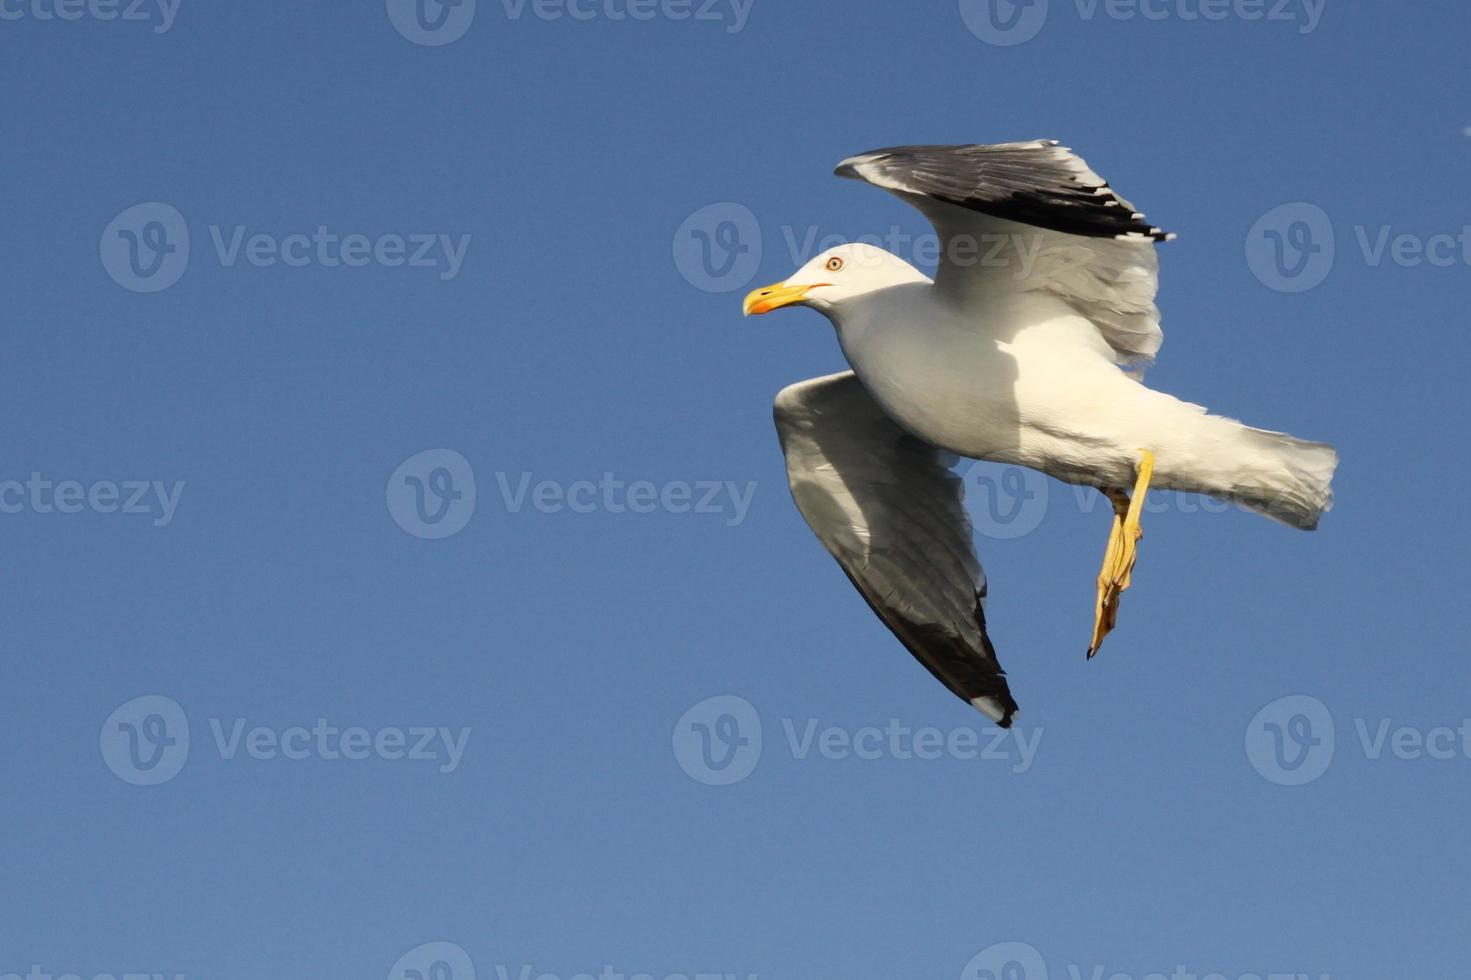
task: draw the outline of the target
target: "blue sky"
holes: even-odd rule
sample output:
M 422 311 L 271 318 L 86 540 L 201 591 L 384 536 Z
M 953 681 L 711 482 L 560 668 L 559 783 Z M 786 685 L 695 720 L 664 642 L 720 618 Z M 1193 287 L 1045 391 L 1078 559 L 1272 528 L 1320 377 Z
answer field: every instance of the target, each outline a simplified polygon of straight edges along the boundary
M 0 241 L 6 269 L 0 482 L 4 594 L 0 973 L 435 978 L 754 975 L 770 980 L 1292 974 L 1371 980 L 1462 976 L 1471 924 L 1465 833 L 1468 695 L 1465 326 L 1471 149 L 1463 4 L 1053 0 L 1027 9 L 952 1 L 677 5 L 487 1 L 417 16 L 412 4 L 81 4 L 0 0 Z M 880 145 L 1060 137 L 1178 237 L 1161 251 L 1165 346 L 1150 383 L 1247 421 L 1339 445 L 1338 506 L 1314 535 L 1161 497 L 1117 631 L 1094 663 L 1083 661 L 1107 512 L 1069 487 L 984 466 L 966 471 L 992 595 L 991 630 L 1024 713 L 1007 741 L 933 681 L 873 618 L 792 507 L 768 411 L 785 383 L 843 367 L 829 325 L 810 311 L 742 321 L 743 289 L 785 276 L 825 237 L 923 235 L 923 220 L 882 193 L 828 176 L 838 159 Z

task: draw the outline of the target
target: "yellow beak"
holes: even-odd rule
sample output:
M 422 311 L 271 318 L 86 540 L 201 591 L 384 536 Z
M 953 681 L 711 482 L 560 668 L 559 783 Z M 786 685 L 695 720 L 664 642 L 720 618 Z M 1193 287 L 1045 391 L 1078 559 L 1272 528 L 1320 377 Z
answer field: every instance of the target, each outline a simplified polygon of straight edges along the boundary
M 822 283 L 806 285 L 788 285 L 784 283 L 778 283 L 753 291 L 745 297 L 743 311 L 746 316 L 766 314 L 774 310 L 801 302 L 811 290 L 828 284 Z

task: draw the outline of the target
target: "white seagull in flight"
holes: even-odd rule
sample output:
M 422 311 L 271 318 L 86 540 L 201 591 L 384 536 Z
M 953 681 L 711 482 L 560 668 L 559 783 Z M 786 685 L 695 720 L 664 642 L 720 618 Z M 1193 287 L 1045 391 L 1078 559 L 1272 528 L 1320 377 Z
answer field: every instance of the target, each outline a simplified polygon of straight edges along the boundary
M 988 145 L 897 147 L 843 160 L 835 173 L 888 190 L 926 214 L 943 243 L 934 281 L 882 248 L 845 244 L 819 255 L 784 282 L 752 292 L 743 304 L 747 315 L 803 304 L 830 318 L 851 371 L 790 385 L 775 400 L 775 417 L 795 501 L 808 523 L 886 625 L 940 682 L 1004 727 L 1018 710 L 985 629 L 986 580 L 975 553 L 960 480 L 950 471 L 958 456 L 1030 467 L 1070 483 L 1096 487 L 1110 498 L 1115 514 L 1097 589 L 1090 658 L 1115 624 L 1120 593 L 1131 584 L 1145 494 L 1150 487 L 1204 494 L 1236 503 L 1296 528 L 1312 530 L 1332 500 L 1330 483 L 1339 458 L 1331 446 L 1249 426 L 1144 386 L 1141 375 L 1160 347 L 1155 243 L 1169 239 L 1068 149 L 1051 140 Z

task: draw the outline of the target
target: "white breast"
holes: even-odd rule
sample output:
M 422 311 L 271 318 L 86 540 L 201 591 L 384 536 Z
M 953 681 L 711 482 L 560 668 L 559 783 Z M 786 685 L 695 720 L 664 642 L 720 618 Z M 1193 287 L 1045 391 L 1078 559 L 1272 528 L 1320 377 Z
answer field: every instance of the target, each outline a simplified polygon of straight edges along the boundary
M 1047 295 L 1009 297 L 1008 306 L 981 310 L 952 308 L 931 286 L 923 285 L 882 291 L 836 313 L 839 339 L 850 365 L 888 413 L 921 438 L 963 456 L 1036 466 L 1048 471 L 1077 461 L 1056 458 L 1077 455 L 1079 442 L 1091 444 L 1090 421 L 1119 397 L 1119 386 L 1138 387 L 1118 370 L 1093 325 Z
M 931 285 L 922 284 L 883 291 L 838 312 L 835 318 L 842 350 L 853 369 L 888 413 L 917 435 L 952 452 L 975 457 L 992 456 L 1014 441 L 1019 423 L 1015 394 L 1017 371 L 1010 345 L 973 320 L 959 317 L 939 300 Z

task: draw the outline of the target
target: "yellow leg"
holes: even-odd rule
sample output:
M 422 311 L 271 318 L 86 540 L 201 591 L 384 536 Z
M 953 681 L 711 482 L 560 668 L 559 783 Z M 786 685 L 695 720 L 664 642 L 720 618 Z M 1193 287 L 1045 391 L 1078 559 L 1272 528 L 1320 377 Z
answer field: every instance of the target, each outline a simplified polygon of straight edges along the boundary
M 1118 566 L 1121 561 L 1124 522 L 1130 503 L 1127 493 L 1120 491 L 1104 491 L 1113 505 L 1115 514 L 1102 565 L 1097 582 L 1097 598 L 1095 606 L 1095 624 L 1088 652 L 1089 659 L 1095 655 L 1103 639 L 1114 627 L 1116 620 L 1119 589 L 1114 587 Z
M 1154 457 L 1148 450 L 1142 450 L 1132 499 L 1121 491 L 1106 492 L 1114 506 L 1115 516 L 1103 563 L 1098 577 L 1094 629 L 1087 655 L 1090 659 L 1096 655 L 1104 639 L 1116 624 L 1121 593 L 1131 585 L 1132 573 L 1137 557 L 1137 543 L 1142 537 L 1140 518 L 1154 468 Z

